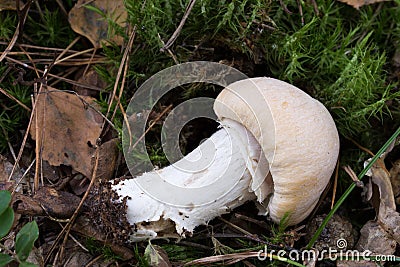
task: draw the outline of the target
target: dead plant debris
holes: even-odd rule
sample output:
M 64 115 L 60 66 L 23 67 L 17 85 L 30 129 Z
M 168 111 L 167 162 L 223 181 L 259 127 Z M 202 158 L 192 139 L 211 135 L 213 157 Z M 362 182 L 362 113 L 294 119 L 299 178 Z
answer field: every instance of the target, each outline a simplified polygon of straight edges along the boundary
M 111 42 L 113 42 L 117 45 L 123 45 L 124 39 L 119 35 L 109 35 L 107 34 L 116 29 L 111 29 L 108 23 L 108 19 L 113 21 L 122 28 L 126 26 L 127 13 L 122 0 L 79 0 L 69 13 L 69 21 L 72 29 L 79 34 L 88 38 L 95 48 L 101 48 L 102 45 L 107 45 Z
M 56 166 L 64 165 L 68 166 L 90 178 L 93 167 L 92 164 L 92 158 L 94 154 L 97 141 L 100 135 L 103 119 L 93 108 L 99 108 L 95 102 L 95 98 L 80 96 L 49 87 L 41 93 L 37 95 L 37 102 L 36 111 L 30 133 L 33 139 L 38 139 L 41 150 L 41 155 L 42 159 L 47 160 L 51 165 Z

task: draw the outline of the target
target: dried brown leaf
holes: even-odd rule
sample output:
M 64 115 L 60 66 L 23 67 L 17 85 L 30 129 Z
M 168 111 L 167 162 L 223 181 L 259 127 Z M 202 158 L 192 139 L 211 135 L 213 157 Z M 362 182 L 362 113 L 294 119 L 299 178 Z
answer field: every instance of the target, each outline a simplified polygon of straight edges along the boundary
M 390 178 L 390 173 L 379 165 L 375 163 L 371 169 L 372 174 L 371 178 L 372 182 L 378 187 L 379 193 L 379 208 L 378 212 L 377 221 L 382 229 L 384 229 L 391 237 L 393 239 L 400 244 L 400 214 L 396 211 L 396 207 L 392 184 Z
M 396 248 L 396 241 L 392 239 L 382 227 L 379 223 L 372 221 L 368 221 L 363 227 L 360 231 L 361 235 L 356 247 L 359 251 L 363 251 L 367 249 L 371 251 L 375 254 L 389 255 L 394 253 Z
M 62 191 L 58 191 L 53 188 L 47 187 L 41 187 L 36 193 L 33 197 L 17 193 L 13 199 L 13 207 L 17 213 L 22 214 L 33 216 L 43 216 L 47 215 L 57 219 L 70 218 L 75 211 L 79 204 L 81 199 L 78 197 L 70 193 Z
M 115 168 L 117 164 L 118 154 L 118 146 L 119 140 L 118 138 L 114 138 L 102 144 L 99 149 L 100 149 L 99 154 L 99 161 L 97 171 L 97 179 L 104 181 L 107 181 L 116 177 L 114 177 Z
M 75 76 L 78 83 L 88 85 L 92 85 L 95 87 L 103 89 L 106 88 L 107 84 L 101 77 L 95 69 L 91 68 L 86 72 L 85 73 L 83 68 Z M 74 85 L 72 89 L 80 95 L 95 97 L 98 96 L 99 92 L 98 90 L 95 90 L 88 88 L 76 85 Z
M 36 112 L 30 132 L 33 139 L 39 138 L 39 143 L 41 146 L 41 155 L 43 159 L 48 161 L 52 166 L 66 165 L 81 173 L 87 177 L 91 177 L 92 167 L 92 156 L 94 155 L 96 142 L 100 135 L 103 119 L 98 113 L 86 104 L 95 107 L 97 106 L 92 97 L 79 97 L 75 95 L 48 87 L 43 93 L 38 95 Z M 36 126 L 38 129 L 39 136 L 36 136 Z
M 109 17 L 119 25 L 125 27 L 127 17 L 127 13 L 122 0 L 78 0 L 77 4 L 72 8 L 69 14 L 69 21 L 72 29 L 76 32 L 88 38 L 92 43 L 95 48 L 100 48 L 103 44 L 107 44 L 106 40 L 112 41 L 118 45 L 122 45 L 124 40 L 122 36 L 114 35 L 108 38 L 109 26 L 107 20 L 105 19 L 98 13 L 93 10 L 87 8 L 85 5 L 89 5 L 103 12 L 105 16 Z
M 390 171 L 390 180 L 392 185 L 393 191 L 394 197 L 395 195 L 396 204 L 400 204 L 400 160 L 397 160 L 393 165 Z
M 167 254 L 164 249 L 163 249 L 159 246 L 149 243 L 146 248 L 145 251 L 145 256 L 147 259 L 149 265 L 153 267 L 171 267 L 172 265 L 169 260 Z
M 377 191 L 373 189 L 373 186 L 368 187 L 368 191 L 367 194 L 371 196 L 370 198 L 377 209 L 377 220 L 367 222 L 360 231 L 361 235 L 356 248 L 361 251 L 368 250 L 372 251 L 373 254 L 392 255 L 395 253 L 396 247 L 396 243 L 400 243 L 400 214 L 396 211 L 396 207 L 392 184 L 389 173 L 383 163 L 384 159 L 393 148 L 395 144 L 392 144 L 383 155 L 380 160 L 381 164 L 375 163 L 370 170 L 371 181 L 378 189 Z

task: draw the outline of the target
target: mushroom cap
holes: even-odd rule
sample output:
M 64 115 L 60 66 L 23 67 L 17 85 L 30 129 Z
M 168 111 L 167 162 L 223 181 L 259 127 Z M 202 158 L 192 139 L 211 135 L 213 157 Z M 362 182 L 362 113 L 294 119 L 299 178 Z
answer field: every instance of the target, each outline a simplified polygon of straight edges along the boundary
M 339 151 L 339 138 L 335 124 L 328 110 L 319 102 L 298 88 L 285 82 L 271 78 L 262 77 L 242 80 L 231 84 L 219 94 L 214 104 L 214 110 L 223 125 L 225 119 L 237 121 L 247 128 L 260 144 L 264 155 L 269 164 L 269 175 L 265 174 L 265 180 L 272 175 L 273 185 L 272 194 L 259 198 L 260 190 L 255 191 L 259 199 L 263 204 L 273 221 L 278 222 L 283 218 L 288 215 L 287 225 L 293 225 L 302 221 L 311 213 L 328 183 L 336 164 Z M 270 187 L 263 191 L 271 191 Z M 262 162 L 261 158 L 258 162 Z

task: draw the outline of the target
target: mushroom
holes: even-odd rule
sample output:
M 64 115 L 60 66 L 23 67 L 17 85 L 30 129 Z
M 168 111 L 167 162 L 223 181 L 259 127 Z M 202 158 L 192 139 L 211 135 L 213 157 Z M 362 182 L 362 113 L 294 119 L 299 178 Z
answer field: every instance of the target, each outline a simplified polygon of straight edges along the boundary
M 277 223 L 286 216 L 288 225 L 295 225 L 304 220 L 315 207 L 333 172 L 339 152 L 339 137 L 333 120 L 326 108 L 319 102 L 294 86 L 277 79 L 262 77 L 242 80 L 232 83 L 219 94 L 214 104 L 214 110 L 220 121 L 221 128 L 198 147 L 179 161 L 165 168 L 145 173 L 135 178 L 115 183 L 111 186 L 121 199 L 125 198 L 127 207 L 126 217 L 135 230 L 131 240 L 136 241 L 144 239 L 168 236 L 172 232 L 183 237 L 187 233 L 192 233 L 195 227 L 207 223 L 212 219 L 231 210 L 247 201 L 256 201 L 269 217 Z M 192 170 L 193 162 L 197 169 Z

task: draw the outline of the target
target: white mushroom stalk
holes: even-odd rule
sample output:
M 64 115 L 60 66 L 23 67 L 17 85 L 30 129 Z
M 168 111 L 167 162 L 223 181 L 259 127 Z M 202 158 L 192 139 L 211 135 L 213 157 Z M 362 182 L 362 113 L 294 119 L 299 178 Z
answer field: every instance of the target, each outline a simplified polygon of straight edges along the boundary
M 187 233 L 192 233 L 196 226 L 206 224 L 212 219 L 250 200 L 257 201 L 274 222 L 279 222 L 284 216 L 288 216 L 288 225 L 294 225 L 305 219 L 315 207 L 332 174 L 338 156 L 339 146 L 338 134 L 332 118 L 324 106 L 299 89 L 287 83 L 271 78 L 255 78 L 238 81 L 230 85 L 222 91 L 215 101 L 214 109 L 223 127 L 189 154 L 174 164 L 163 169 L 145 173 L 133 179 L 124 180 L 112 186 L 121 199 L 127 196 L 127 220 L 136 227 L 132 240 L 138 240 L 168 236 L 168 229 L 172 228 L 176 234 L 183 236 Z M 193 163 L 197 166 L 196 170 L 190 171 Z

